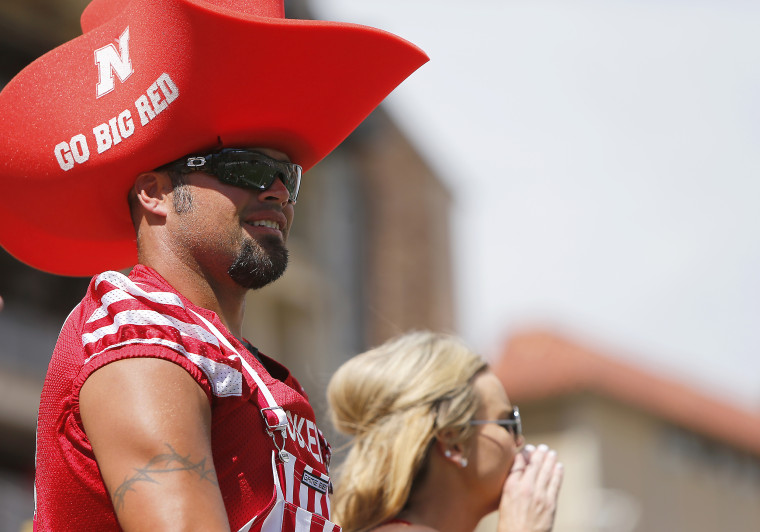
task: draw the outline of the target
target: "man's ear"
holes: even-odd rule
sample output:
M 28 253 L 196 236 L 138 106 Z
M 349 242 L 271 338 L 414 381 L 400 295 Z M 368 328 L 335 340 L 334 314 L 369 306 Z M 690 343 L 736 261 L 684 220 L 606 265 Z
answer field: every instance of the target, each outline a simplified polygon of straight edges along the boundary
M 147 172 L 141 174 L 136 178 L 133 189 L 137 202 L 142 209 L 154 215 L 165 218 L 171 210 L 172 198 L 171 193 L 173 189 L 170 178 L 167 174 L 158 172 Z

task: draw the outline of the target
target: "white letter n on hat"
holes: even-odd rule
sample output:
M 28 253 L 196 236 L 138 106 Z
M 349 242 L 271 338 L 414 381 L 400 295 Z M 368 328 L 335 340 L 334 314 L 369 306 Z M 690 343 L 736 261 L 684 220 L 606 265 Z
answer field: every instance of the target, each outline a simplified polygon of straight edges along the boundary
M 118 76 L 120 81 L 123 82 L 133 73 L 133 69 L 129 53 L 129 28 L 128 26 L 118 39 L 119 51 L 117 52 L 115 45 L 111 43 L 99 49 L 95 50 L 95 61 L 99 70 L 99 80 L 96 89 L 96 99 L 114 90 L 115 85 L 114 78 L 114 72 Z

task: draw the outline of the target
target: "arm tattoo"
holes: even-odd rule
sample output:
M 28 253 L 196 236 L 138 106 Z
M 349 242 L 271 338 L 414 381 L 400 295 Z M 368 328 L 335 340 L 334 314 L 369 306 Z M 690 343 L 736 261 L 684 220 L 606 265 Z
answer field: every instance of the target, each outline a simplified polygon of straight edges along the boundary
M 135 474 L 125 480 L 113 493 L 112 499 L 114 507 L 117 512 L 124 508 L 124 498 L 129 491 L 136 491 L 135 485 L 140 482 L 146 482 L 160 484 L 159 478 L 162 474 L 185 471 L 197 476 L 202 481 L 207 481 L 218 487 L 213 465 L 207 466 L 205 457 L 197 462 L 192 462 L 188 456 L 181 456 L 170 444 L 165 444 L 169 452 L 158 455 L 151 459 L 144 468 L 135 468 Z

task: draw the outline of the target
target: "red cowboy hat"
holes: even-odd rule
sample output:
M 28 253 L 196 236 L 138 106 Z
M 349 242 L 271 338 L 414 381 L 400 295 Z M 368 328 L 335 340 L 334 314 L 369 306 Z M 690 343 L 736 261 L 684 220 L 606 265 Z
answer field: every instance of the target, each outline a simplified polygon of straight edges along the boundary
M 284 18 L 283 0 L 94 0 L 81 16 L 84 34 L 40 57 L 9 82 L 0 94 L 0 244 L 18 259 L 41 270 L 64 275 L 92 275 L 107 269 L 123 269 L 136 262 L 135 237 L 127 205 L 127 194 L 137 175 L 189 153 L 225 146 L 266 146 L 282 151 L 307 170 L 328 154 L 403 80 L 427 60 L 427 56 L 411 43 L 381 30 L 352 24 Z

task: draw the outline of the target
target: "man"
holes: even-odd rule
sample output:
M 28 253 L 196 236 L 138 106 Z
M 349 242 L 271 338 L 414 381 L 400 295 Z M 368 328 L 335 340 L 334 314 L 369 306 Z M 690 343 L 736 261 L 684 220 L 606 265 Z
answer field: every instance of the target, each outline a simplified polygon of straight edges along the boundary
M 282 0 L 95 0 L 82 15 L 83 35 L 38 59 L 0 92 L 0 147 L 5 155 L 0 164 L 0 179 L 6 192 L 0 200 L 0 242 L 13 255 L 37 268 L 65 275 L 95 275 L 87 293 L 63 326 L 42 391 L 38 422 L 35 525 L 37 530 L 337 530 L 329 520 L 329 447 L 317 428 L 306 394 L 288 370 L 243 340 L 242 322 L 246 292 L 266 285 L 281 276 L 287 264 L 286 240 L 292 221 L 302 173 L 327 154 L 400 82 L 427 59 L 420 49 L 382 31 L 354 25 L 283 19 Z M 128 276 L 113 270 L 127 266 L 138 261 Z

